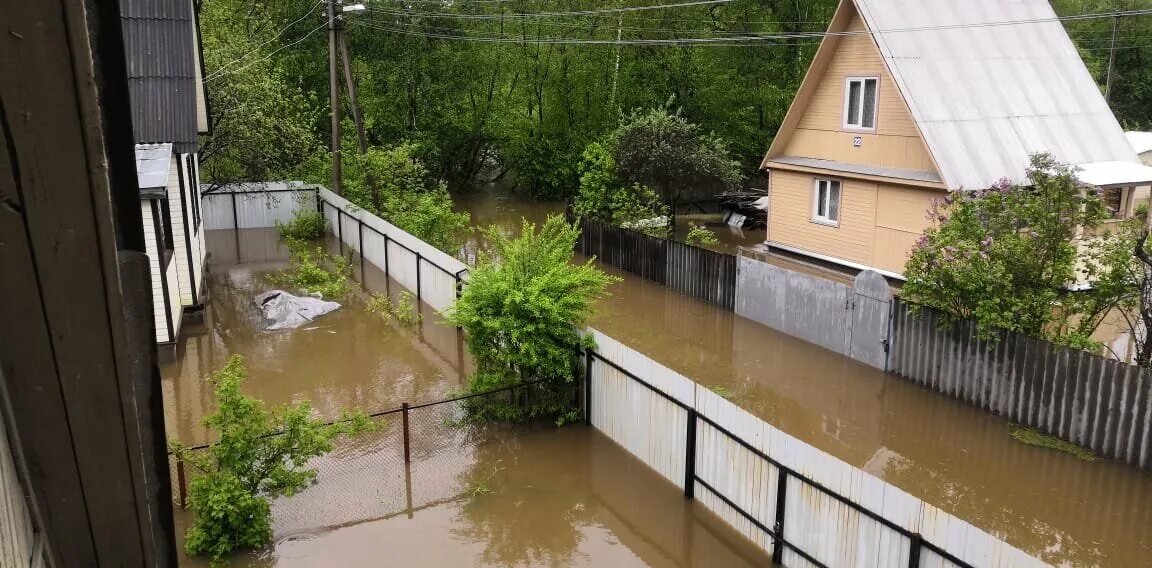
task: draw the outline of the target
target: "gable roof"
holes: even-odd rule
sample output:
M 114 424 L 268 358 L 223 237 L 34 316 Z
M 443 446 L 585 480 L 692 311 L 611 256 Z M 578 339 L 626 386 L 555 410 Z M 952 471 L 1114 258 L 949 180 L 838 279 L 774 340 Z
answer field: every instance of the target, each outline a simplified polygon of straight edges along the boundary
M 1138 162 L 1136 155 L 1056 15 L 1046 0 L 842 0 L 799 91 L 796 102 L 809 94 L 827 68 L 847 25 L 854 13 L 859 13 L 903 98 L 947 189 L 982 189 L 1004 178 L 1024 183 L 1031 153 L 1049 152 L 1062 162 L 1073 164 L 1114 161 Z M 776 138 L 789 137 L 805 110 L 794 102 Z M 785 146 L 774 140 L 765 162 L 770 161 Z
M 1147 152 L 1152 152 L 1152 132 L 1130 131 L 1124 133 L 1136 153 L 1139 154 L 1143 154 Z
M 949 188 L 984 189 L 1004 177 L 1023 182 L 1030 154 L 1045 151 L 1070 164 L 1106 161 L 1138 161 L 1119 125 L 1047 0 L 855 0 L 893 77 L 899 87 Z
M 196 82 L 196 50 L 194 16 L 191 0 L 119 0 L 128 74 L 134 136 L 137 143 L 172 143 L 174 152 L 182 153 L 195 152 L 197 147 Z

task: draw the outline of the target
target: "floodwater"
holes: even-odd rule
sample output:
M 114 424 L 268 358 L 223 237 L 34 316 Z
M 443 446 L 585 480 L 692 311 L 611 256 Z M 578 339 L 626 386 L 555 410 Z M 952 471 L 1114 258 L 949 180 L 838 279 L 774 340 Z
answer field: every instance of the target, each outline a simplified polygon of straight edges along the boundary
M 785 431 L 849 463 L 862 468 L 1052 564 L 1066 566 L 1152 566 L 1152 474 L 1112 461 L 1087 462 L 1057 451 L 1024 445 L 1010 437 L 1011 426 L 1006 420 L 856 362 L 614 268 L 603 267 L 623 280 L 611 287 L 612 296 L 601 302 L 590 325 L 702 384 L 723 387 L 732 393 L 732 401 Z M 563 209 L 558 204 L 525 202 L 510 196 L 483 192 L 460 197 L 459 207 L 472 213 L 474 224 L 518 227 L 521 214 L 536 222 Z
M 394 563 L 409 566 L 717 566 L 748 567 L 766 564 L 765 554 L 604 436 L 586 426 L 460 427 L 460 408 L 449 403 L 411 410 L 412 464 L 404 465 L 399 415 L 383 416 L 380 429 L 350 440 L 338 440 L 333 452 L 310 463 L 318 470 L 317 483 L 294 496 L 278 498 L 273 504 L 274 545 L 265 550 L 239 554 L 229 560 L 232 566 L 375 566 Z M 168 436 L 190 445 L 211 441 L 200 420 L 212 409 L 210 388 L 203 379 L 235 353 L 247 358 L 250 378 L 242 390 L 272 405 L 309 400 L 321 415 L 336 418 L 341 408 L 354 407 L 370 412 L 445 398 L 461 387 L 471 367 L 455 329 L 443 324 L 430 309 L 423 310 L 423 324 L 410 330 L 366 312 L 358 298 L 349 299 L 344 308 L 298 330 L 265 333 L 251 297 L 272 287 L 265 276 L 286 266 L 288 254 L 273 230 L 211 231 L 207 237 L 210 254 L 204 322 L 186 325 L 174 359 L 162 366 Z M 356 259 L 354 277 L 369 290 L 397 295 L 400 288 L 369 265 L 362 274 Z M 177 509 L 176 522 L 179 539 L 191 520 L 188 512 Z M 208 566 L 206 559 L 181 557 L 181 565 Z

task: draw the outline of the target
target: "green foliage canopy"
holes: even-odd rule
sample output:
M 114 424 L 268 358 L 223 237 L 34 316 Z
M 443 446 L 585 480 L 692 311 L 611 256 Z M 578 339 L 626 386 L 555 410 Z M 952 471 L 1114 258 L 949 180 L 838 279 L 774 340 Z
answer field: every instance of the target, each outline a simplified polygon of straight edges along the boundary
M 904 270 L 907 280 L 901 291 L 906 299 L 941 310 L 955 318 L 974 318 L 982 336 L 992 337 L 997 330 L 1007 330 L 1069 343 L 1087 342 L 1086 330 L 1067 331 L 1071 313 L 1057 308 L 1068 287 L 1077 281 L 1078 235 L 1082 227 L 1094 227 L 1109 214 L 1095 190 L 1085 188 L 1076 180 L 1073 168 L 1057 163 L 1049 154 L 1034 155 L 1028 172 L 1029 186 L 1020 186 L 1004 181 L 985 191 L 955 191 L 934 205 L 929 214 L 934 223 L 918 241 Z
M 485 231 L 493 253 L 483 255 L 471 274 L 463 293 L 448 315 L 450 322 L 465 328 L 469 350 L 476 364 L 476 372 L 470 379 L 469 392 L 482 392 L 538 380 L 544 381 L 529 407 L 491 408 L 490 417 L 505 420 L 520 420 L 533 417 L 547 417 L 561 422 L 572 418 L 573 384 L 579 362 L 579 348 L 588 344 L 577 332 L 591 315 L 594 302 L 606 294 L 606 287 L 616 279 L 603 273 L 591 261 L 581 264 L 571 264 L 578 231 L 558 216 L 550 216 L 540 229 L 525 220 L 520 236 L 511 238 L 493 226 Z
M 211 376 L 217 410 L 204 419 L 204 424 L 217 432 L 219 439 L 205 450 L 191 450 L 176 442 L 169 443 L 173 454 L 193 469 L 188 498 L 195 520 L 186 535 L 185 548 L 189 555 L 208 555 L 215 566 L 236 549 L 264 546 L 272 536 L 269 498 L 278 495 L 290 495 L 307 487 L 315 478 L 316 471 L 306 467 L 307 462 L 332 450 L 332 440 L 341 435 L 355 435 L 370 428 L 363 414 L 347 414 L 339 421 L 330 424 L 313 418 L 314 412 L 308 401 L 268 411 L 260 401 L 244 395 L 239 391 L 247 375 L 243 359 L 234 355 L 226 366 Z

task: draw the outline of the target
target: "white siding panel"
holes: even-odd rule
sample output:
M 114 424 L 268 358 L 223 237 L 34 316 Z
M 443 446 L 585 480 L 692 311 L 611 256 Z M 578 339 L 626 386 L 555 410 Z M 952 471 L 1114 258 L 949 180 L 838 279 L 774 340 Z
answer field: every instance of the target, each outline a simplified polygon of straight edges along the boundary
M 362 225 L 364 258 L 385 272 L 393 279 L 436 310 L 444 311 L 455 303 L 457 291 L 456 273 L 466 278 L 467 265 L 457 259 L 325 189 L 321 189 L 319 195 L 324 202 L 323 209 L 329 231 L 340 238 L 348 248 L 359 251 Z
M 141 211 L 145 238 L 146 252 L 149 258 L 151 280 L 152 300 L 154 311 L 154 322 L 157 342 L 165 342 L 170 340 L 167 329 L 164 298 L 153 214 L 150 200 L 141 200 Z
M 192 261 L 188 253 L 187 228 L 185 224 L 185 205 L 188 201 L 187 189 L 190 185 L 185 160 L 186 154 L 173 154 L 169 172 L 169 178 L 167 188 L 167 197 L 170 214 L 174 253 L 173 263 L 176 267 L 179 281 L 177 288 L 178 305 L 189 306 L 193 304 L 193 292 L 191 282 Z M 187 215 L 191 224 L 191 212 Z M 173 286 L 171 279 L 168 285 Z M 182 194 L 182 183 L 184 189 Z
M 907 566 L 912 542 L 898 530 L 872 517 L 876 515 L 975 566 L 1044 566 L 1037 559 L 867 473 L 777 429 L 730 402 L 597 331 L 589 330 L 598 344 L 597 353 L 665 393 L 695 409 L 698 414 L 695 463 L 697 476 L 766 528 L 775 526 L 779 476 L 787 474 L 784 522 L 784 539 L 826 566 L 876 568 Z M 685 464 L 683 456 L 688 412 L 605 362 L 595 362 L 592 369 L 592 425 L 676 484 L 682 487 Z M 773 549 L 772 538 L 742 514 L 697 482 L 694 489 L 699 502 L 767 552 Z M 920 566 L 952 567 L 953 563 L 923 547 Z M 785 546 L 783 560 L 786 567 L 814 566 L 798 553 Z M 756 453 L 761 453 L 796 473 L 789 473 Z
M 181 286 L 177 260 L 174 257 L 168 264 L 167 271 L 169 298 L 169 303 L 173 326 L 173 335 L 171 340 L 176 340 L 179 336 L 182 320 L 183 307 L 181 300 L 180 288 Z

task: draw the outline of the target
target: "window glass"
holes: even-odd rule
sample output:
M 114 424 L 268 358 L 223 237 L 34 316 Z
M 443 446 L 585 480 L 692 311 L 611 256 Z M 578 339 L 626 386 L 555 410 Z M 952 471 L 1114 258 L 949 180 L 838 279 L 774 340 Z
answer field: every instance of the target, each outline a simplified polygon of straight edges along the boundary
M 858 81 L 853 81 L 849 83 L 848 104 L 848 110 L 847 121 L 849 125 L 859 125 L 859 109 L 861 85 Z
M 834 221 L 838 221 L 839 205 L 840 182 L 836 181 L 831 181 L 827 183 L 829 187 L 828 194 L 828 219 Z
M 876 93 L 877 81 L 874 79 L 869 79 L 864 82 L 864 89 L 863 106 L 861 120 L 862 127 L 867 128 L 873 128 L 875 123 Z

